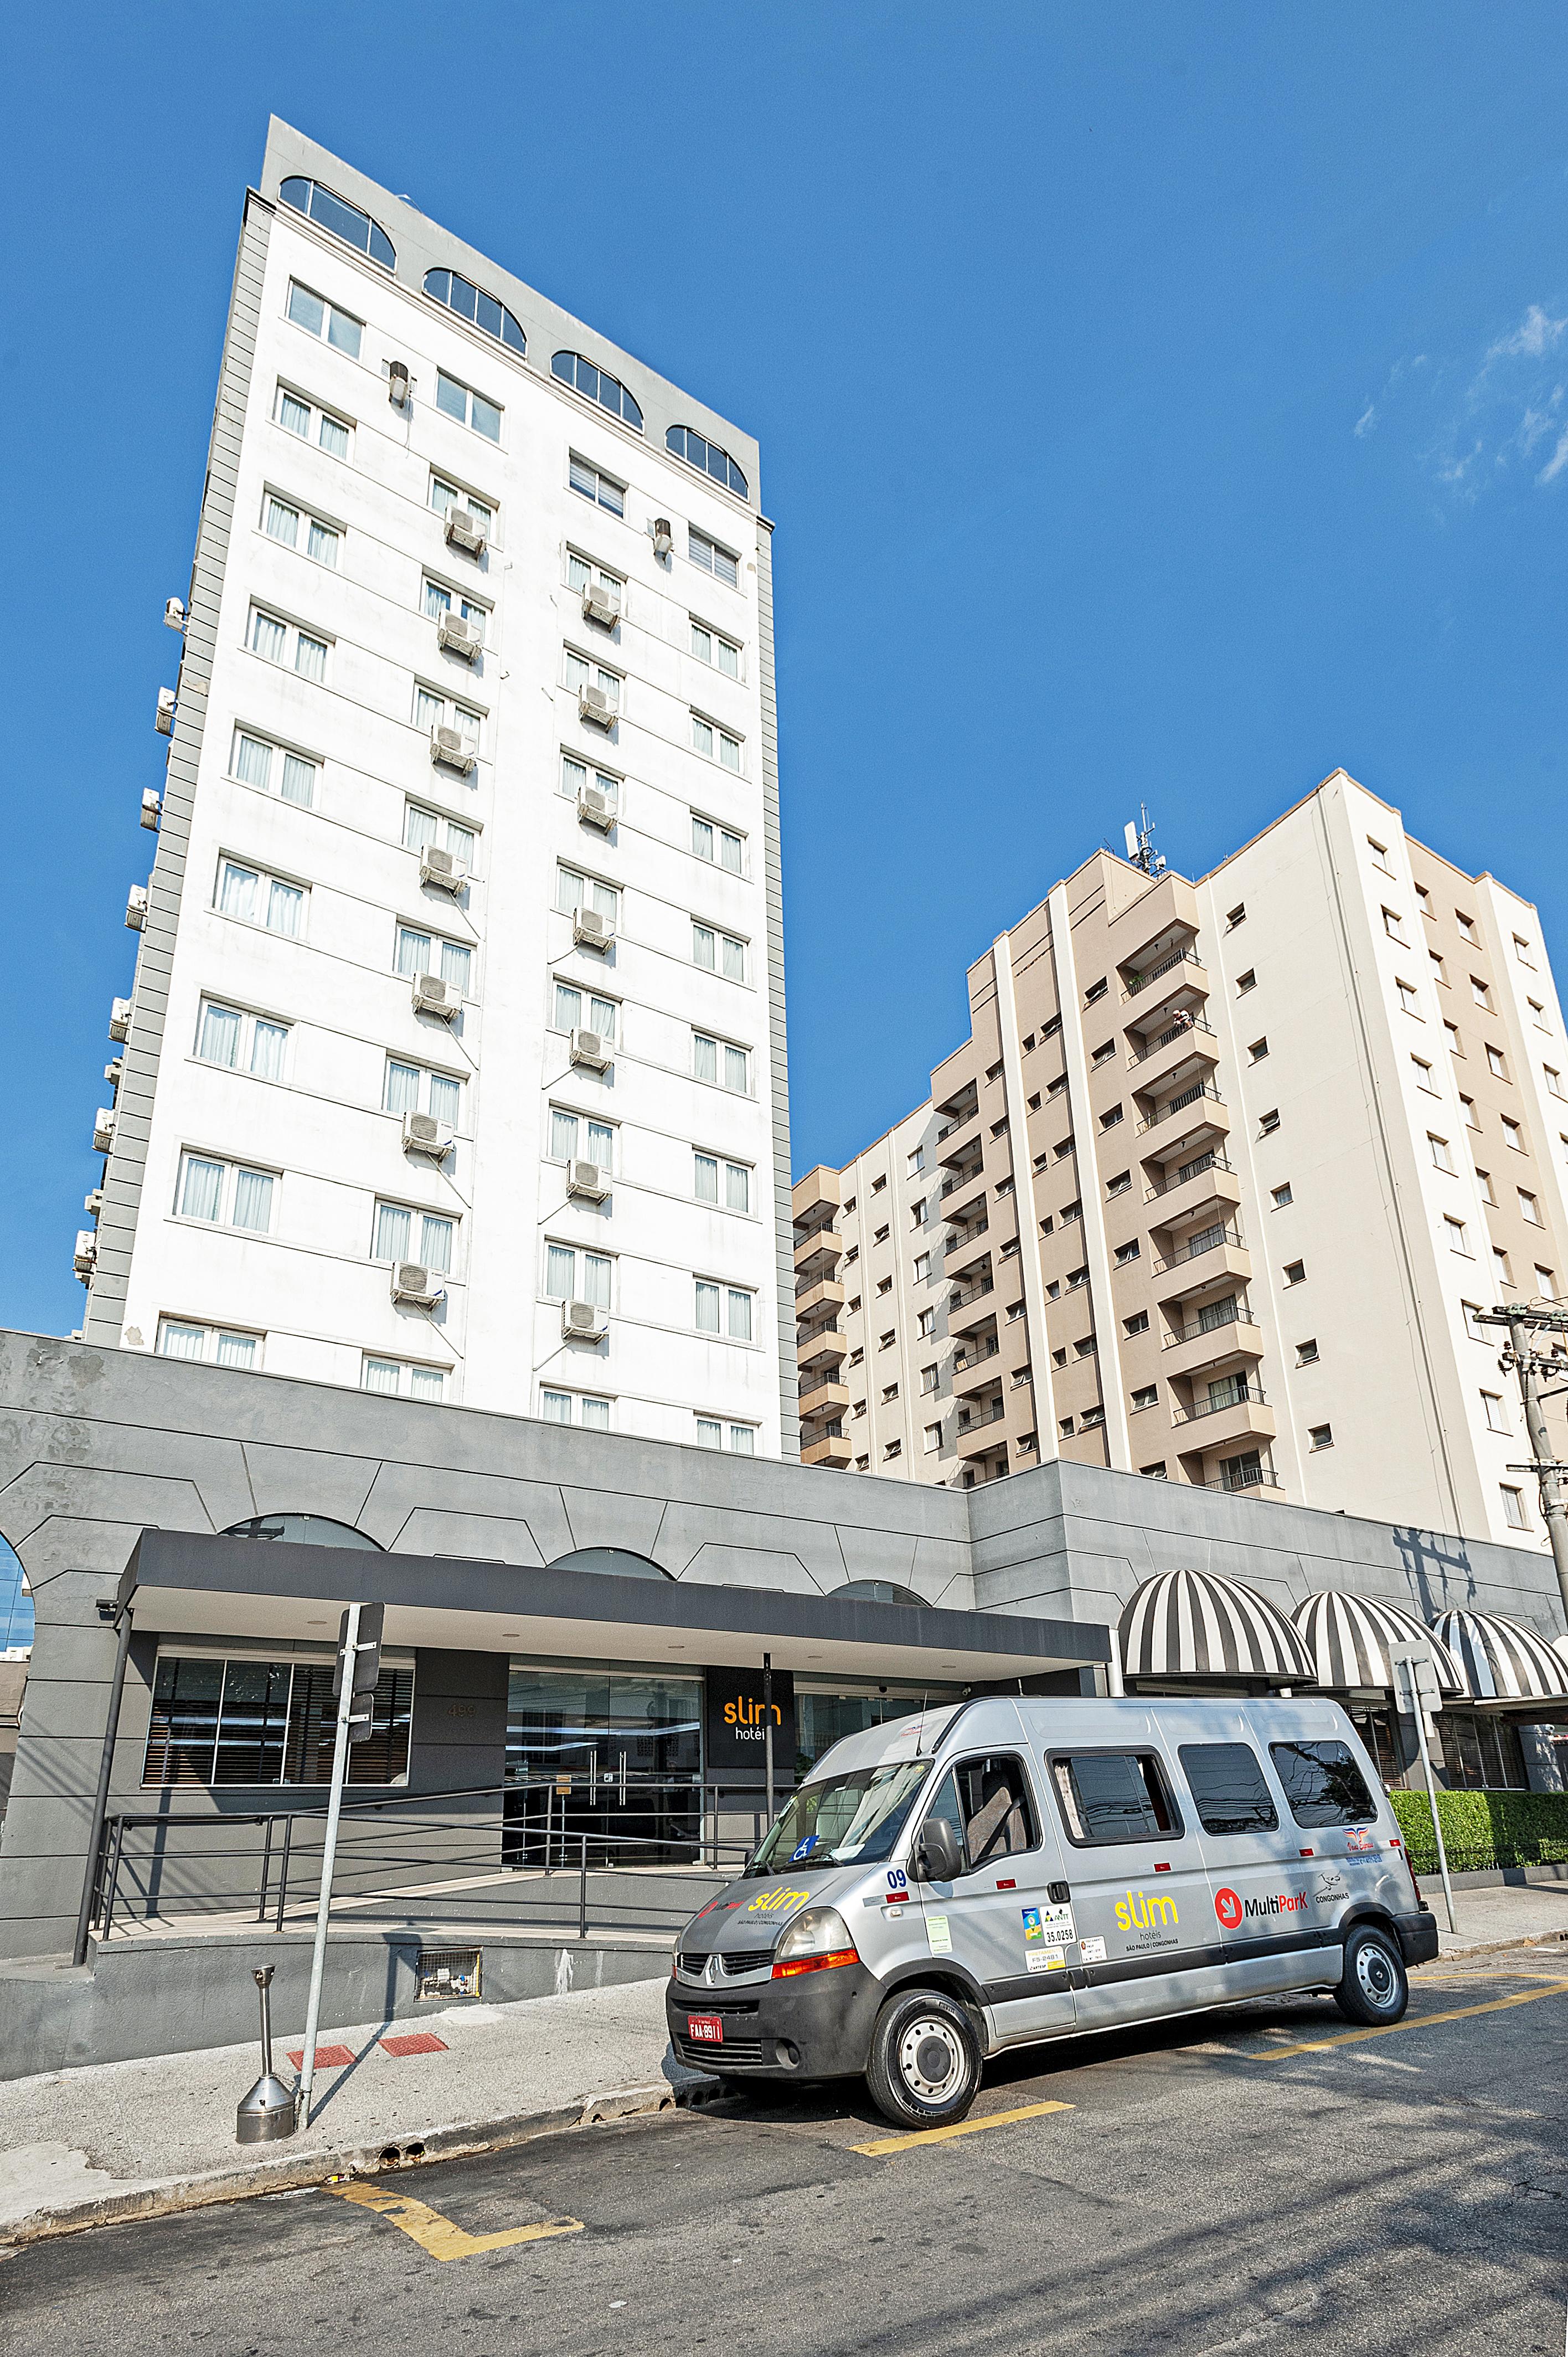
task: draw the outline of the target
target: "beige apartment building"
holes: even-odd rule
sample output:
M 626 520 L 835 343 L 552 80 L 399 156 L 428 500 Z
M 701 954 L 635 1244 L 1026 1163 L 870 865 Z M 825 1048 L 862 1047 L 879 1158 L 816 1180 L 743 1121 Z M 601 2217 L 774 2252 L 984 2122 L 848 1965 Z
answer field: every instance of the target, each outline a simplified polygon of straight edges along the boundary
M 1340 770 L 1200 881 L 1098 852 L 970 967 L 971 1036 L 933 1071 L 931 1097 L 839 1172 L 820 1167 L 794 1188 L 802 1458 L 808 1462 L 969 1487 L 1055 1457 L 1389 1521 L 1519 1544 L 1524 1532 L 1544 1544 L 1515 1386 L 1477 1309 L 1568 1287 L 1568 1043 L 1535 909 L 1488 876 L 1473 877 L 1408 836 L 1397 812 Z

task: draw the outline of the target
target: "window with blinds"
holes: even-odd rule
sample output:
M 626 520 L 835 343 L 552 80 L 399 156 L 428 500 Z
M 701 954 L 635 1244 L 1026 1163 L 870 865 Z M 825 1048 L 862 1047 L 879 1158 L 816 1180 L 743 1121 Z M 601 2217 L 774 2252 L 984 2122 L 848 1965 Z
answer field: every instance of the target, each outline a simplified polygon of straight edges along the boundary
M 331 1664 L 166 1657 L 158 1661 L 143 1779 L 147 1786 L 321 1785 L 329 1782 L 336 1726 Z M 413 1679 L 413 1668 L 383 1667 L 373 1697 L 371 1732 L 350 1749 L 348 1781 L 363 1785 L 390 1784 L 406 1778 Z

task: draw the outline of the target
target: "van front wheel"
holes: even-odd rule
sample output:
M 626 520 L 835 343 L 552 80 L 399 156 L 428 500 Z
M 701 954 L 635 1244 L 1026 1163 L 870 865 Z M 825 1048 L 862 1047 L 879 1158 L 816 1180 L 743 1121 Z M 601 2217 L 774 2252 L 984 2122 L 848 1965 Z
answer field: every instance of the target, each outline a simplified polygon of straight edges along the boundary
M 957 2001 L 939 1991 L 924 1989 L 896 1995 L 883 2007 L 875 2024 L 865 2076 L 874 2102 L 886 2117 L 902 2127 L 917 2130 L 942 2126 L 961 2118 L 971 2107 L 980 2084 L 983 2057 L 979 2040 L 968 2014 Z
M 1345 1943 L 1343 1976 L 1335 1995 L 1335 2002 L 1344 2017 L 1361 2025 L 1381 2026 L 1401 2020 L 1408 2005 L 1408 1979 L 1403 1961 L 1391 1937 L 1378 1927 L 1364 1925 L 1354 1927 Z

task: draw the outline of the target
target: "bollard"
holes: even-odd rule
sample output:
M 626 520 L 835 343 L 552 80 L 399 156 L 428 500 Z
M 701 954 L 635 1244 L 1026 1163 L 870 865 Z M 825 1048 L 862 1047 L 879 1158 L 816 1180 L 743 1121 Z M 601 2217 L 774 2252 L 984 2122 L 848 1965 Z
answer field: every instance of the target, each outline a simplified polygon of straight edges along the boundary
M 255 1969 L 253 1975 L 260 1993 L 262 2076 L 237 2106 L 236 2141 L 241 2144 L 252 2144 L 283 2139 L 295 2133 L 297 2121 L 295 2092 L 285 2085 L 273 2072 L 269 1990 L 274 1967 Z

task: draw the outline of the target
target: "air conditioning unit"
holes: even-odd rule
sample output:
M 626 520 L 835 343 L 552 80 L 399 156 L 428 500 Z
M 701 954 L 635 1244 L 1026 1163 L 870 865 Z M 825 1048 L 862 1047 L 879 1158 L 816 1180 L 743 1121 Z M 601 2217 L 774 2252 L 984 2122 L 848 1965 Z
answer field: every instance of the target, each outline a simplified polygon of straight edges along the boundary
M 103 1079 L 112 1085 L 117 1092 L 123 1078 L 124 1061 L 123 1058 L 116 1057 L 105 1065 L 103 1071 Z
M 85 1212 L 96 1222 L 101 1215 L 103 1200 L 103 1189 L 95 1187 L 86 1194 L 83 1200 L 83 1208 Z
M 618 801 L 597 787 L 585 784 L 578 787 L 577 808 L 579 819 L 607 833 L 616 823 L 618 816 Z
M 176 694 L 174 690 L 166 688 L 158 691 L 156 718 L 156 726 L 158 732 L 166 736 L 172 736 L 175 722 L 176 704 Z
M 483 650 L 483 626 L 476 620 L 449 611 L 443 611 L 438 618 L 438 641 L 442 648 L 456 652 L 471 662 Z
M 162 803 L 161 797 L 155 789 L 148 788 L 143 791 L 141 802 L 140 824 L 146 829 L 156 831 L 160 825 Z
M 461 993 L 457 985 L 436 975 L 422 974 L 413 978 L 412 1001 L 414 1012 L 434 1015 L 450 1022 L 461 1012 Z
M 567 1165 L 567 1190 L 570 1195 L 597 1202 L 605 1200 L 609 1191 L 609 1172 L 595 1162 L 577 1159 L 570 1159 Z
M 185 630 L 187 620 L 187 611 L 184 602 L 177 597 L 169 597 L 166 602 L 164 619 L 166 627 L 180 632 Z
M 598 1342 L 607 1337 L 608 1328 L 607 1313 L 594 1305 L 581 1301 L 568 1300 L 562 1303 L 562 1330 L 564 1339 Z
M 132 1003 L 129 999 L 117 997 L 113 1000 L 108 1029 L 112 1040 L 122 1042 L 127 1040 L 132 1015 Z
M 618 716 L 618 705 L 604 688 L 592 684 L 585 684 L 580 689 L 579 708 L 581 718 L 607 729 L 614 726 Z
M 444 1297 L 444 1288 L 436 1275 L 423 1265 L 410 1263 L 393 1265 L 391 1280 L 392 1300 L 426 1308 L 435 1308 Z
M 585 618 L 607 627 L 612 627 L 618 622 L 621 614 L 622 594 L 619 584 L 596 579 L 588 583 L 584 589 L 582 608 Z
M 585 1028 L 575 1028 L 570 1034 L 570 1058 L 574 1064 L 602 1071 L 607 1067 L 611 1060 L 611 1043 L 600 1034 Z
M 483 522 L 467 510 L 454 503 L 446 512 L 445 532 L 447 544 L 477 555 L 484 554 L 487 544 L 487 528 Z
M 95 1112 L 92 1141 L 94 1151 L 107 1154 L 113 1146 L 115 1125 L 115 1114 L 112 1109 L 101 1108 Z
M 453 1135 L 435 1116 L 411 1110 L 403 1115 L 402 1142 L 404 1154 L 417 1154 L 437 1160 L 444 1159 L 453 1145 Z
M 143 931 L 148 909 L 148 888 L 145 886 L 132 887 L 128 896 L 124 921 L 129 930 Z
M 614 922 L 610 918 L 585 908 L 579 908 L 573 914 L 573 935 L 575 943 L 607 952 L 615 942 L 616 931 Z
M 389 400 L 400 407 L 406 404 L 410 391 L 410 373 L 406 362 L 401 360 L 390 360 L 388 363 Z
M 422 884 L 435 885 L 455 894 L 462 892 L 468 882 L 468 872 L 465 864 L 454 855 L 432 845 L 421 849 L 420 874 Z
M 457 729 L 438 723 L 431 730 L 431 758 L 433 762 L 452 768 L 464 774 L 470 774 L 476 767 L 477 755 L 468 738 Z
M 76 1275 L 85 1282 L 91 1278 L 95 1267 L 97 1253 L 97 1238 L 94 1231 L 87 1230 L 77 1232 L 73 1265 Z

